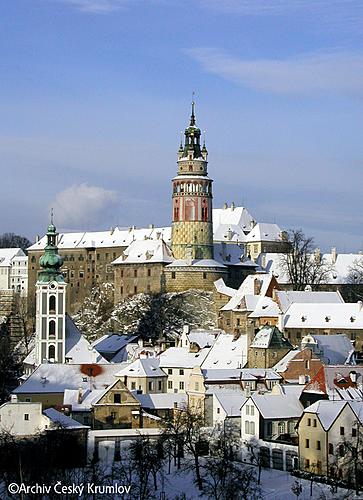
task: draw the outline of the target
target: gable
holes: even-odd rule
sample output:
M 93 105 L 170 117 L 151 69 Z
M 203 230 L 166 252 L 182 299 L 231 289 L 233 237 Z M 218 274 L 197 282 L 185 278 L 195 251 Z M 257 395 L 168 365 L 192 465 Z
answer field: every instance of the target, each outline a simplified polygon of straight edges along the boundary
M 94 403 L 97 405 L 123 404 L 126 405 L 135 405 L 140 406 L 140 404 L 133 394 L 128 390 L 126 386 L 121 380 L 116 380 L 110 387 L 106 389 L 104 394 Z M 115 403 L 115 395 L 120 395 L 120 403 Z

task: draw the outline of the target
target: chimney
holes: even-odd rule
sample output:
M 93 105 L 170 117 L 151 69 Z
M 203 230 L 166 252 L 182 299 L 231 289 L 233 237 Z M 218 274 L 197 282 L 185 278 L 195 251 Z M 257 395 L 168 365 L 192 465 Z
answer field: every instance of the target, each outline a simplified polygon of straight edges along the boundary
M 300 376 L 299 374 L 299 385 L 305 385 L 306 383 L 306 379 L 305 375 L 301 374 Z
M 79 388 L 78 390 L 77 403 L 80 404 L 82 403 L 82 388 Z
M 154 224 L 149 224 L 149 229 L 154 229 Z
M 261 281 L 257 278 L 255 278 L 254 281 L 254 295 L 260 295 L 261 289 Z
M 143 340 L 141 337 L 138 341 L 138 345 L 141 349 L 144 345 Z
M 284 331 L 284 315 L 283 313 L 279 313 L 278 318 L 278 322 L 277 326 L 279 330 L 283 333 Z
M 223 206 L 223 209 L 227 209 L 228 208 L 228 204 L 225 202 Z
M 353 383 L 355 384 L 357 380 L 357 375 L 356 371 L 351 371 L 349 374 L 350 378 L 352 382 Z
M 110 231 L 110 235 L 113 235 L 114 231 L 114 229 L 111 225 Z
M 39 242 L 40 238 L 40 236 L 38 233 L 35 238 L 35 242 Z
M 336 247 L 333 247 L 331 250 L 331 259 L 333 264 L 335 264 L 337 259 L 337 252 Z
M 231 210 L 233 211 L 235 208 L 235 204 L 233 201 L 231 205 Z
M 18 401 L 17 395 L 16 394 L 12 394 L 11 397 L 11 403 L 17 403 Z
M 363 302 L 360 300 L 357 302 L 358 306 L 358 310 L 359 312 L 361 311 L 363 306 Z

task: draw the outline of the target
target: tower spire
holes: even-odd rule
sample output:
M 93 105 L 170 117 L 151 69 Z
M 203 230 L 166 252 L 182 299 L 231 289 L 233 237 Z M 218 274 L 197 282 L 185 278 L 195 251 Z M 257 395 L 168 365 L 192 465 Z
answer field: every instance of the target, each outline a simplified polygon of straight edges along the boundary
M 190 126 L 195 126 L 196 122 L 195 115 L 195 103 L 194 99 L 195 95 L 195 93 L 193 90 L 192 96 L 191 111 Z

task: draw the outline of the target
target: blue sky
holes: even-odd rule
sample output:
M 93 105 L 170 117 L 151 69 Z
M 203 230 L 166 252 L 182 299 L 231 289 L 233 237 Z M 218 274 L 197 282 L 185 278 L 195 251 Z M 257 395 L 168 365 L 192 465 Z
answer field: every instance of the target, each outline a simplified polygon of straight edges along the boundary
M 363 89 L 363 3 L 359 0 L 14 0 L 0 4 L 0 104 L 1 108 L 0 135 L 1 182 L 0 187 L 0 232 L 11 231 L 27 235 L 30 239 L 44 231 L 51 205 L 55 207 L 55 220 L 60 230 L 102 229 L 117 225 L 170 224 L 171 179 L 176 171 L 176 154 L 181 130 L 187 125 L 192 91 L 196 92 L 198 126 L 206 130 L 210 174 L 214 181 L 214 204 L 219 207 L 226 201 L 245 205 L 258 221 L 275 222 L 284 228 L 301 228 L 325 250 L 335 245 L 339 251 L 356 251 L 363 248 L 363 148 L 362 143 Z

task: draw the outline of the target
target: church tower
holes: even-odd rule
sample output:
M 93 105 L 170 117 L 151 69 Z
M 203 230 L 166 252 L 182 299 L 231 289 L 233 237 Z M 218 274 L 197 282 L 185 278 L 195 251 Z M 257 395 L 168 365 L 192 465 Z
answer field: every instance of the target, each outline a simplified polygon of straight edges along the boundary
M 201 130 L 196 126 L 195 109 L 195 104 L 193 101 L 189 126 L 185 130 L 184 145 L 182 139 L 178 153 L 178 174 L 172 181 L 173 188 L 172 201 L 172 251 L 175 259 L 189 260 L 213 259 L 213 237 L 212 214 L 212 180 L 208 177 L 207 166 L 207 150 L 204 142 L 201 148 Z
M 55 363 L 65 363 L 65 329 L 66 313 L 65 309 L 66 305 L 66 284 L 60 269 L 63 263 L 63 258 L 58 254 L 56 229 L 52 220 L 47 231 L 47 244 L 43 254 L 40 259 L 40 265 L 43 270 L 39 272 L 36 287 L 36 363 L 38 364 L 50 362 Z

